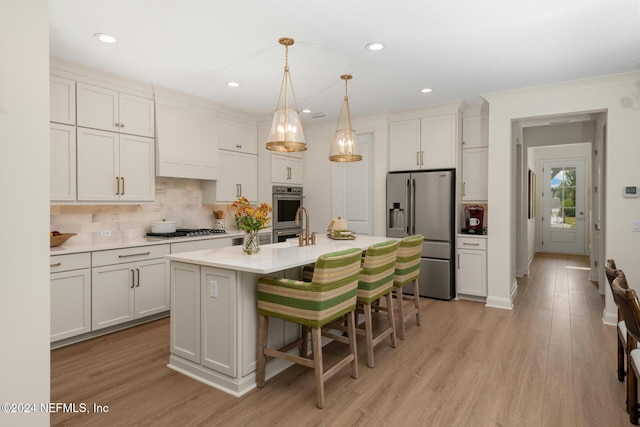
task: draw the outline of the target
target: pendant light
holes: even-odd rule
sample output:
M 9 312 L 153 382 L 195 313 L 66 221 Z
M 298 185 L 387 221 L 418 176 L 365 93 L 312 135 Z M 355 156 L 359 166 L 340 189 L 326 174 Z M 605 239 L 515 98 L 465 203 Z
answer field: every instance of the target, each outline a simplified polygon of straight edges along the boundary
M 359 153 L 355 132 L 352 127 L 349 106 L 347 88 L 348 80 L 352 79 L 352 75 L 346 74 L 339 77 L 345 81 L 345 95 L 340 114 L 336 130 L 332 140 L 329 160 L 336 162 L 353 162 L 362 160 L 362 157 Z
M 277 105 L 270 131 L 266 148 L 271 151 L 288 152 L 302 151 L 307 150 L 307 147 L 304 135 L 293 88 L 291 81 L 288 64 L 288 47 L 294 44 L 294 40 L 287 37 L 279 38 L 279 43 L 286 48 L 284 73 Z M 293 96 L 295 108 L 290 108 L 289 101 L 289 90 Z M 281 109 L 280 103 L 284 93 L 284 104 Z

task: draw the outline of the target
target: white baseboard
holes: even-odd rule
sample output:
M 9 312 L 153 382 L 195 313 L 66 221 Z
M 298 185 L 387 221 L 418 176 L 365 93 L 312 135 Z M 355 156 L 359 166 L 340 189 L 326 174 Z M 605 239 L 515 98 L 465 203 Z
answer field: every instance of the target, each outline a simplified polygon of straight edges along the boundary
M 604 324 L 612 326 L 617 326 L 618 319 L 617 318 L 617 312 L 607 312 L 605 307 L 605 309 L 603 309 L 603 315 L 602 319 Z

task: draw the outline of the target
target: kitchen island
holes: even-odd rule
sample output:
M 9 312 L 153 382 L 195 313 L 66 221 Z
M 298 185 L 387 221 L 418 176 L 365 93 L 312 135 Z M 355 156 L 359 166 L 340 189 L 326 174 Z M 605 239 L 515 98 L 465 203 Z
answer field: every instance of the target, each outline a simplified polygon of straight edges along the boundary
M 257 282 L 261 275 L 268 275 L 299 279 L 304 265 L 313 264 L 321 254 L 351 248 L 365 249 L 373 244 L 389 240 L 389 238 L 358 235 L 355 240 L 332 240 L 326 237 L 318 237 L 316 245 L 299 247 L 297 242 L 290 241 L 262 246 L 259 254 L 245 255 L 239 246 L 167 255 L 170 261 L 171 293 L 170 357 L 168 367 L 190 377 L 235 396 L 241 396 L 256 387 L 257 335 Z M 300 334 L 298 325 L 273 318 L 269 323 L 268 347 L 279 348 L 296 340 Z M 267 379 L 287 368 L 292 363 L 276 358 L 267 364 Z

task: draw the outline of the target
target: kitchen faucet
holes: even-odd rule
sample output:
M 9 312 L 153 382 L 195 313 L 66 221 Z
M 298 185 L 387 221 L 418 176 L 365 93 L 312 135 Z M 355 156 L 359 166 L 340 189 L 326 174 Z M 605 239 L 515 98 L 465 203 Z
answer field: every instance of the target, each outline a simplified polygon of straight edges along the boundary
M 300 225 L 300 210 L 304 211 L 305 217 L 305 228 L 303 229 L 304 233 L 304 238 L 301 234 L 299 237 L 299 246 L 304 246 L 315 245 L 315 231 L 309 237 L 309 215 L 307 210 L 304 206 L 300 206 L 297 210 L 295 215 L 295 219 L 294 221 L 296 225 Z

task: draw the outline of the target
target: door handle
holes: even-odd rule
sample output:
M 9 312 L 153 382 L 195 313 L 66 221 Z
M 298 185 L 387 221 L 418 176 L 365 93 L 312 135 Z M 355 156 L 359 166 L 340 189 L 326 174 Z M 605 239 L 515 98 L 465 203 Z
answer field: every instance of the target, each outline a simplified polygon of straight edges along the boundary
M 125 181 L 124 177 L 121 177 L 122 183 L 122 190 L 121 195 L 124 195 L 125 193 Z
M 594 228 L 596 231 L 600 231 L 600 225 L 598 224 L 594 224 Z
M 420 165 L 423 165 L 424 164 L 423 159 L 424 155 L 424 151 L 421 151 L 420 154 Z
M 465 196 L 466 196 L 466 182 L 463 181 L 462 186 L 462 195 Z
M 139 287 L 140 285 L 140 269 L 138 268 L 136 268 L 137 276 L 137 286 L 135 287 Z
M 458 261 L 457 265 L 458 263 L 457 268 L 459 269 L 461 268 L 460 263 L 460 254 L 458 254 Z
M 416 151 L 416 165 L 419 166 L 420 164 L 420 152 L 418 151 Z
M 130 288 L 132 288 L 133 289 L 135 285 L 135 273 L 133 269 L 130 270 L 132 274 L 132 280 Z
M 242 196 L 242 184 L 238 184 L 239 186 L 239 196 Z
M 117 186 L 116 195 L 119 195 L 120 193 L 120 184 L 119 177 L 115 177 Z

